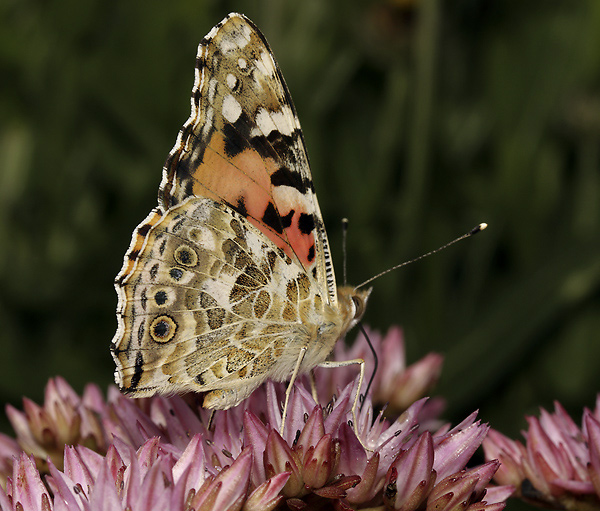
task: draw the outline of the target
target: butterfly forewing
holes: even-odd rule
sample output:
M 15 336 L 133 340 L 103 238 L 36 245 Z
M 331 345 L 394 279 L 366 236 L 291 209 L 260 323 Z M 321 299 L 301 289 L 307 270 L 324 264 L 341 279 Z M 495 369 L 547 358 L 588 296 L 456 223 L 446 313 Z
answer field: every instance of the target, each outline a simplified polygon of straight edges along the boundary
M 327 238 L 315 193 L 300 125 L 288 90 L 266 40 L 251 22 L 240 14 L 229 16 L 213 29 L 199 46 L 195 82 L 192 95 L 192 114 L 182 129 L 165 165 L 159 198 L 165 210 L 189 196 L 206 196 L 226 203 L 248 219 L 327 289 L 327 298 L 332 304 L 337 301 L 334 276 L 330 261 Z

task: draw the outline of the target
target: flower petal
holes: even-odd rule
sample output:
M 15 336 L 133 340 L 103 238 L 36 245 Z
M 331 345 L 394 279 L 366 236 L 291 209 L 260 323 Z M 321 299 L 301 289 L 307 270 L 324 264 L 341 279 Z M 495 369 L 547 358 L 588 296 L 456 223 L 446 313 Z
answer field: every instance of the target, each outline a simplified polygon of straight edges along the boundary
M 198 434 L 192 438 L 184 452 L 174 465 L 172 470 L 174 481 L 176 485 L 183 476 L 184 479 L 183 483 L 184 487 L 184 494 L 187 495 L 191 489 L 197 490 L 201 487 L 205 480 L 205 468 L 206 461 L 202 435 Z
M 280 493 L 290 477 L 290 473 L 283 472 L 269 479 L 255 489 L 248 498 L 245 503 L 243 509 L 245 511 L 270 511 L 276 508 L 282 502 L 284 498 Z
M 115 482 L 110 475 L 110 472 L 106 464 L 103 464 L 101 468 L 95 483 L 91 491 L 89 510 L 92 511 L 116 511 L 123 510 L 123 506 L 116 490 Z
M 312 410 L 306 421 L 296 444 L 299 447 L 307 448 L 311 446 L 316 446 L 325 433 L 323 418 L 323 412 L 321 406 L 317 405 Z
M 204 491 L 196 494 L 190 505 L 195 509 L 202 510 L 208 502 L 204 497 L 209 495 L 211 502 L 215 491 L 214 503 L 210 504 L 209 509 L 228 511 L 236 511 L 240 509 L 246 497 L 249 481 L 249 477 L 252 464 L 252 456 L 249 449 L 244 449 L 240 455 L 233 463 L 230 467 L 224 469 L 209 485 Z
M 507 486 L 492 486 L 487 488 L 486 493 L 484 498 L 484 502 L 491 504 L 502 503 L 503 505 L 505 501 L 514 494 L 515 490 L 514 486 L 505 485 Z
M 76 485 L 73 481 L 55 467 L 53 463 L 49 463 L 49 467 L 50 477 L 48 477 L 48 483 L 50 488 L 54 495 L 54 502 L 55 510 L 57 505 L 64 504 L 65 509 L 75 510 L 79 510 L 81 507 L 82 498 L 87 501 L 87 496 L 81 491 L 75 489 L 81 486 Z
M 589 412 L 584 415 L 584 422 L 587 433 L 589 449 L 589 457 L 590 461 L 587 468 L 588 468 L 590 480 L 594 487 L 596 493 L 600 498 L 600 422 Z
M 324 435 L 315 447 L 311 447 L 307 450 L 303 465 L 303 476 L 305 486 L 309 488 L 314 489 L 323 487 L 330 478 L 337 465 L 336 452 L 339 452 L 339 440 L 332 441 L 331 435 Z
M 426 432 L 419 436 L 415 444 L 406 451 L 401 452 L 392 464 L 388 472 L 385 483 L 384 501 L 395 509 L 411 510 L 416 509 L 427 497 L 436 479 L 436 474 L 433 470 L 434 456 L 433 441 L 430 433 Z
M 279 473 L 290 472 L 290 477 L 283 490 L 284 495 L 289 497 L 300 496 L 305 493 L 302 491 L 304 485 L 299 466 L 299 462 L 292 450 L 279 434 L 276 430 L 270 430 L 267 440 L 264 455 L 264 461 L 266 476 L 271 477 Z
M 45 511 L 50 509 L 50 497 L 42 481 L 39 473 L 35 466 L 34 460 L 33 456 L 29 457 L 25 453 L 21 453 L 19 457 L 14 460 L 13 471 L 12 500 L 15 507 L 19 502 L 23 509 L 34 511 Z
M 522 470 L 522 461 L 526 453 L 525 447 L 519 442 L 513 441 L 491 428 L 482 444 L 486 460 L 499 459 L 501 466 L 495 475 L 495 479 L 499 484 L 519 487 L 525 477 Z
M 267 427 L 251 412 L 246 411 L 243 418 L 244 428 L 244 445 L 249 447 L 252 451 L 253 457 L 253 464 L 251 476 L 252 483 L 256 486 L 265 482 L 267 478 L 265 472 L 265 465 L 263 461 L 263 456 L 265 452 L 268 433 Z
M 489 425 L 482 425 L 479 420 L 465 427 L 461 424 L 468 424 L 467 420 L 462 423 L 441 437 L 434 437 L 434 447 L 435 455 L 433 467 L 438 474 L 438 478 L 442 479 L 462 469 L 480 445 L 485 437 L 489 429 Z

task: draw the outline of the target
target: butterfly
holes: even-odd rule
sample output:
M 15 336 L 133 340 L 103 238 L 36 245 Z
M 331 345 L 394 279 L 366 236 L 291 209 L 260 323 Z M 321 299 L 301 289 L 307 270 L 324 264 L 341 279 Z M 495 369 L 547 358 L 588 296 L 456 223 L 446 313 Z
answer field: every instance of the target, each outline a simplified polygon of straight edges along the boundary
M 158 393 L 204 392 L 204 408 L 227 409 L 240 403 L 266 380 L 290 381 L 283 409 L 282 430 L 293 380 L 319 366 L 360 365 L 360 381 L 365 373 L 363 360 L 327 362 L 335 343 L 362 317 L 370 291 L 337 286 L 327 236 L 314 188 L 301 128 L 286 84 L 266 40 L 254 24 L 244 16 L 233 12 L 215 26 L 199 44 L 190 113 L 164 166 L 157 207 L 136 228 L 116 282 L 118 329 L 110 346 L 116 365 L 115 380 L 122 391 L 137 398 Z M 352 409 L 355 414 L 358 391 Z

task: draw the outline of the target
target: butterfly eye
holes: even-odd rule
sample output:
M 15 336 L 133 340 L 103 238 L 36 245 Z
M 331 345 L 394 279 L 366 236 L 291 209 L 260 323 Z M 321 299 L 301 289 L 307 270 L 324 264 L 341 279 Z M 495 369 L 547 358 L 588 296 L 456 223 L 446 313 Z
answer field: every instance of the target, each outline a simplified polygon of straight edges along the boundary
M 364 312 L 365 306 L 364 300 L 357 296 L 352 296 L 352 301 L 354 305 L 355 309 L 354 319 L 355 318 L 361 318 Z

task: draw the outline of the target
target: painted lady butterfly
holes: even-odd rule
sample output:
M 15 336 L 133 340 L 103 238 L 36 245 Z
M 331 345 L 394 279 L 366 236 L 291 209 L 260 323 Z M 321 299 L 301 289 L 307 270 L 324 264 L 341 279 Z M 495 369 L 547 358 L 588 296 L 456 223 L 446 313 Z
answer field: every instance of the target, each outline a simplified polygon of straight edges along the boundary
M 286 394 L 285 415 L 291 384 L 297 376 L 319 366 L 361 364 L 361 380 L 364 369 L 363 361 L 325 362 L 336 342 L 361 318 L 370 290 L 337 287 L 327 237 L 314 189 L 301 129 L 289 92 L 264 36 L 245 16 L 233 13 L 216 25 L 199 45 L 190 116 L 181 130 L 163 169 L 158 205 L 136 229 L 115 286 L 119 297 L 118 329 L 110 347 L 117 367 L 115 379 L 121 390 L 136 397 L 187 391 L 205 392 L 204 407 L 222 410 L 237 405 L 268 378 L 281 382 L 292 378 Z

